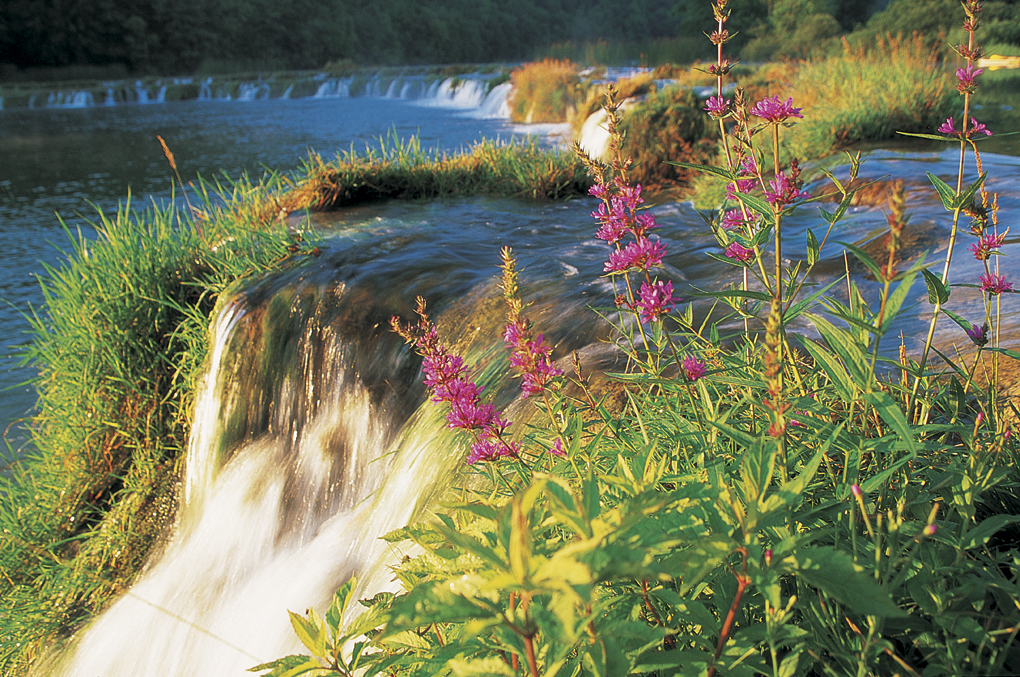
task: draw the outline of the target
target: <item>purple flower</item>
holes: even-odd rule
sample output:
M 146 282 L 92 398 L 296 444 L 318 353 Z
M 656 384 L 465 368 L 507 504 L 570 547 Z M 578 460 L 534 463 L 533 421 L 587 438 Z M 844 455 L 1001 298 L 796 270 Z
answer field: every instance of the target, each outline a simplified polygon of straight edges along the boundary
M 746 264 L 753 259 L 755 255 L 753 250 L 745 247 L 737 242 L 733 242 L 725 249 L 725 255 L 729 258 Z
M 549 449 L 549 453 L 553 455 L 562 457 L 566 455 L 566 453 L 563 448 L 562 439 L 558 437 L 555 442 L 552 448 Z
M 712 118 L 720 118 L 726 115 L 729 111 L 731 101 L 720 96 L 713 96 L 708 99 L 704 110 L 706 110 Z
M 788 98 L 785 103 L 780 101 L 779 96 L 778 95 L 771 97 L 767 97 L 754 105 L 750 110 L 751 113 L 766 120 L 771 123 L 780 123 L 791 117 L 804 118 L 800 112 L 802 108 L 794 108 L 792 105 L 792 98 Z
M 766 200 L 778 209 L 782 209 L 797 199 L 802 197 L 806 197 L 807 193 L 802 193 L 786 176 L 785 172 L 779 172 L 769 183 L 770 190 L 765 191 Z
M 998 295 L 1002 293 L 1012 291 L 1012 284 L 1006 281 L 1004 276 L 997 275 L 990 273 L 986 273 L 979 277 L 980 284 L 980 288 L 984 291 L 992 295 Z
M 973 64 L 969 64 L 964 68 L 958 68 L 956 74 L 958 81 L 957 89 L 961 93 L 973 93 L 976 89 L 975 78 L 984 71 L 979 68 L 975 70 Z
M 965 138 L 969 138 L 975 134 L 981 133 L 991 137 L 993 134 L 984 124 L 971 117 L 970 124 Z M 955 129 L 953 118 L 948 118 L 938 129 L 939 132 L 944 134 L 963 138 L 963 131 Z
M 652 241 L 644 237 L 629 243 L 626 247 L 612 252 L 604 266 L 604 272 L 621 272 L 631 268 L 646 270 L 661 264 L 666 251 L 666 246 L 660 241 Z
M 970 119 L 971 125 L 968 131 L 968 137 L 974 134 L 981 133 L 987 136 L 991 136 L 993 135 L 992 131 L 988 130 L 985 124 L 980 123 L 972 117 Z
M 965 330 L 967 335 L 971 338 L 975 345 L 981 347 L 987 345 L 989 340 L 988 333 L 989 328 L 987 324 L 980 326 L 973 324 L 971 329 Z
M 706 372 L 707 367 L 706 363 L 693 356 L 687 356 L 681 363 L 684 378 L 689 382 L 694 382 L 704 377 Z
M 935 534 L 937 530 L 937 526 L 933 523 L 934 524 L 929 524 L 924 527 L 923 532 L 925 536 L 931 536 Z
M 522 317 L 506 325 L 504 337 L 505 346 L 511 351 L 510 364 L 522 374 L 522 391 L 524 397 L 544 392 L 552 381 L 564 372 L 553 365 L 550 356 L 553 348 L 543 344 L 544 336 L 540 334 L 532 340 L 528 320 Z
M 605 185 L 601 183 L 595 183 L 589 190 L 589 194 L 600 199 L 606 198 L 608 193 Z
M 644 282 L 641 287 L 638 300 L 635 305 L 639 311 L 641 322 L 648 323 L 658 321 L 661 317 L 672 310 L 680 299 L 673 297 L 673 285 L 671 281 L 658 281 L 651 284 Z
M 987 260 L 990 256 L 992 251 L 1001 248 L 1005 237 L 1005 233 L 998 235 L 989 234 L 980 236 L 978 242 L 974 243 L 969 246 L 970 250 L 978 260 Z
M 475 442 L 468 456 L 468 462 L 473 463 L 479 460 L 492 460 L 501 456 L 519 456 L 519 446 L 502 438 L 510 423 L 499 415 L 492 404 L 479 404 L 479 398 L 482 388 L 464 377 L 465 367 L 461 357 L 449 354 L 448 348 L 440 342 L 436 326 L 431 323 L 425 310 L 425 300 L 419 296 L 416 312 L 421 316 L 418 325 L 404 326 L 397 317 L 391 318 L 391 326 L 406 341 L 413 344 L 417 351 L 423 358 L 422 368 L 425 385 L 430 389 L 432 402 L 446 402 L 451 406 L 446 418 L 450 428 L 469 430 L 475 434 Z

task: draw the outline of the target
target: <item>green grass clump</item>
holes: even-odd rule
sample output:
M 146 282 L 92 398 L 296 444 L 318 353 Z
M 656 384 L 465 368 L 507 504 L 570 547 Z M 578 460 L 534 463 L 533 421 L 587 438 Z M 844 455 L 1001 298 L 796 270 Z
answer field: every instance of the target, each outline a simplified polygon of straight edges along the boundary
M 113 216 L 98 215 L 96 240 L 74 235 L 69 259 L 62 267 L 48 269 L 42 281 L 46 307 L 32 318 L 35 338 L 24 359 L 38 368 L 38 413 L 32 424 L 33 451 L 11 465 L 11 476 L 4 481 L 0 503 L 0 638 L 0 674 L 18 674 L 53 640 L 67 636 L 129 584 L 173 516 L 182 452 L 186 445 L 194 384 L 208 346 L 207 323 L 219 294 L 238 279 L 301 260 L 304 248 L 277 220 L 257 218 L 274 211 L 250 206 L 263 200 L 276 207 L 283 183 L 276 177 L 258 185 L 242 180 L 210 201 L 192 218 L 171 207 L 152 206 L 140 214 L 125 205 Z
M 369 149 L 360 154 L 350 150 L 329 163 L 313 153 L 304 169 L 305 178 L 299 182 L 300 189 L 313 209 L 328 210 L 365 202 L 394 198 L 416 199 L 483 194 L 506 197 L 558 199 L 585 194 L 590 183 L 583 166 L 571 154 L 542 150 L 532 141 L 521 144 L 484 140 L 461 154 L 423 151 L 416 137 L 405 142 L 391 138 L 380 142 L 378 149 Z

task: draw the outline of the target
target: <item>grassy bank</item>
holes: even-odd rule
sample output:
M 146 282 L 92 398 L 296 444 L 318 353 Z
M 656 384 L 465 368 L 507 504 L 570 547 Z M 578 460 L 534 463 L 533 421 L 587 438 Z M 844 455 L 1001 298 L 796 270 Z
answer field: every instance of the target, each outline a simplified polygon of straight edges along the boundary
M 331 163 L 313 156 L 302 173 L 218 186 L 200 184 L 189 196 L 193 211 L 152 207 L 140 212 L 127 205 L 111 217 L 96 216 L 97 240 L 72 236 L 68 263 L 43 275 L 46 305 L 33 320 L 35 338 L 24 359 L 39 369 L 39 413 L 32 423 L 33 450 L 12 465 L 0 491 L 0 674 L 23 674 L 44 649 L 67 637 L 128 587 L 173 519 L 196 382 L 207 351 L 209 318 L 222 294 L 249 277 L 300 263 L 315 252 L 314 234 L 286 230 L 280 217 L 304 208 L 328 209 L 370 200 L 480 194 L 559 198 L 586 191 L 589 182 L 572 157 L 542 151 L 531 145 L 502 145 L 486 142 L 460 155 L 425 154 L 415 140 L 388 144 L 364 154 L 344 153 Z

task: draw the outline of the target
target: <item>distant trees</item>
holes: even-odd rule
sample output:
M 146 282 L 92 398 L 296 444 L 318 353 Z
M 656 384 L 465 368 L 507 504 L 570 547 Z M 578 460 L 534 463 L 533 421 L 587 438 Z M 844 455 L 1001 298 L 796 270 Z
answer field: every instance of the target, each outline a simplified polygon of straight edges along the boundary
M 121 64 L 132 72 L 189 73 L 215 63 L 283 68 L 317 68 L 329 61 L 348 60 L 368 64 L 475 62 L 530 59 L 535 50 L 558 41 L 601 38 L 627 40 L 674 36 L 677 20 L 669 15 L 669 4 L 656 0 L 595 0 L 587 5 L 565 0 L 306 0 L 27 0 L 0 1 L 0 66 L 21 68 Z

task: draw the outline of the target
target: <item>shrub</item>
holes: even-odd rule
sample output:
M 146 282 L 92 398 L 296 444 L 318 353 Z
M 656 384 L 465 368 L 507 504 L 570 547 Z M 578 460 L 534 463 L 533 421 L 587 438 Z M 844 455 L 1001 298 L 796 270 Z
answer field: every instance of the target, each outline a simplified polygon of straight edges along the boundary
M 516 122 L 532 123 L 567 122 L 576 110 L 576 101 L 580 93 L 580 80 L 576 64 L 566 60 L 544 59 L 546 60 L 526 64 L 512 72 L 513 92 L 510 99 L 511 119 Z
M 623 152 L 635 162 L 630 176 L 634 182 L 645 184 L 660 184 L 670 182 L 685 182 L 690 176 L 690 171 L 669 163 L 678 162 L 697 164 L 709 162 L 716 154 L 718 133 L 701 109 L 703 105 L 696 94 L 679 86 L 673 86 L 649 94 L 644 102 L 628 110 L 622 120 Z

